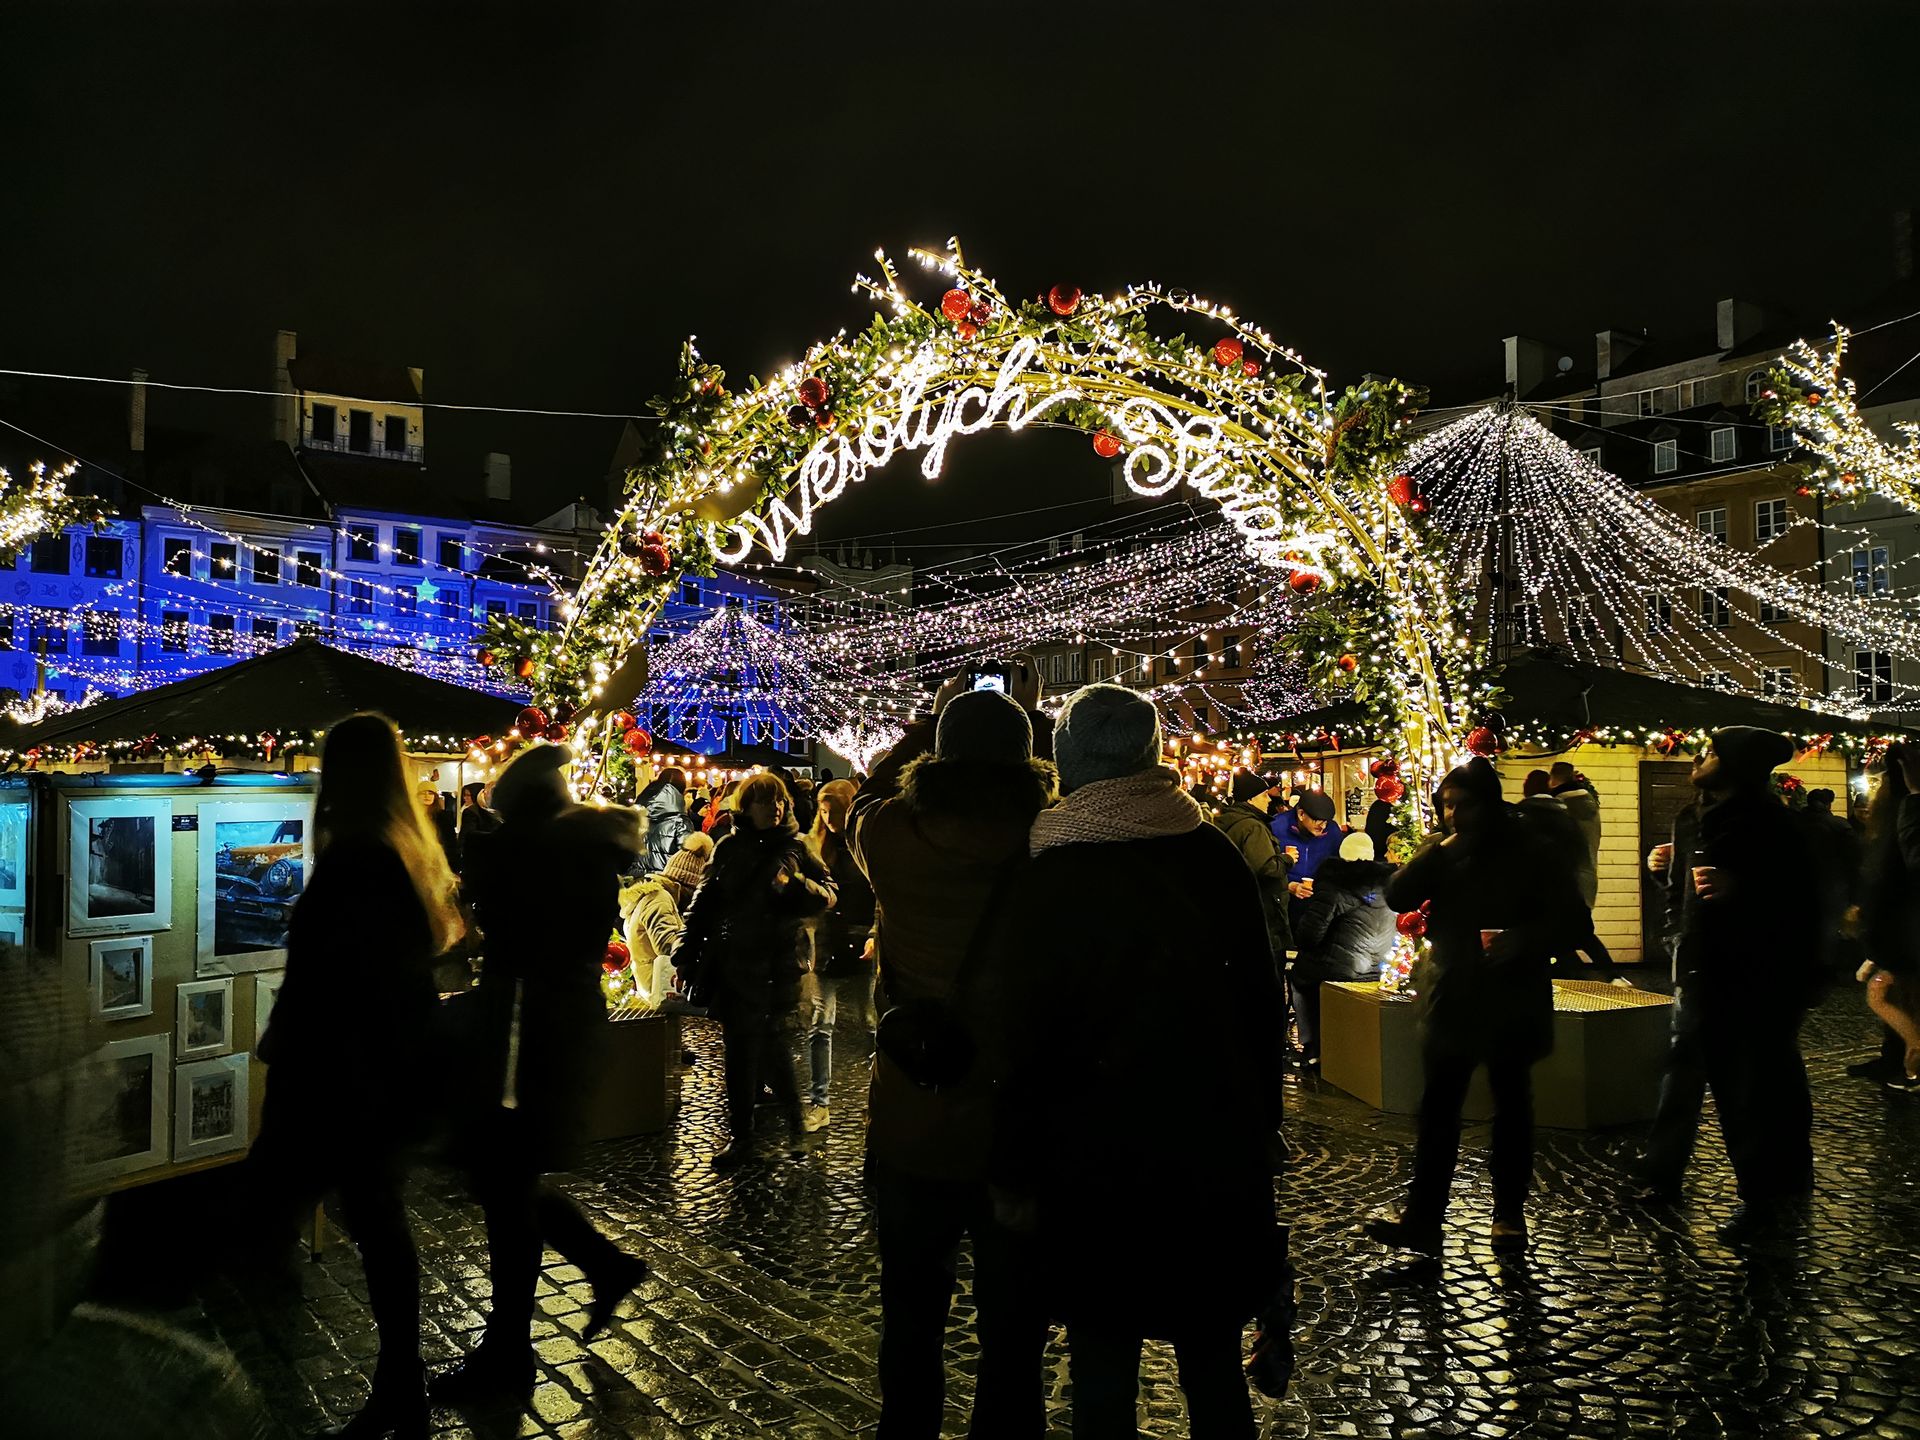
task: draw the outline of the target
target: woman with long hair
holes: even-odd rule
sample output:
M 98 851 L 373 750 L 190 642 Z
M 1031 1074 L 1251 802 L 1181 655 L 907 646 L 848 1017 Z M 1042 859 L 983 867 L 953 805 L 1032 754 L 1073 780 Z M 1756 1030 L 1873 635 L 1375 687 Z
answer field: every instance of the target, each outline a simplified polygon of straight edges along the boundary
M 826 911 L 837 897 L 832 877 L 799 837 L 786 787 L 776 775 L 761 772 L 746 780 L 735 794 L 734 827 L 720 843 L 688 910 L 686 928 L 673 960 L 690 990 L 702 995 L 723 1030 L 730 1143 L 713 1158 L 714 1167 L 727 1170 L 743 1162 L 751 1152 L 754 1110 L 763 1080 L 786 1113 L 796 1139 L 804 1124 L 788 1037 L 800 990 L 802 925 L 809 917 Z
M 832 1058 L 832 1039 L 842 997 L 857 1011 L 864 1029 L 871 1035 L 876 1021 L 872 1013 L 875 973 L 873 938 L 876 910 L 872 889 L 852 854 L 846 831 L 856 788 L 851 781 L 834 780 L 820 787 L 808 845 L 832 878 L 838 895 L 832 908 L 815 921 L 811 965 L 802 985 L 809 1018 L 806 1035 L 810 1087 L 804 1121 L 807 1130 L 821 1129 L 829 1122 L 828 1097 Z
M 1920 1092 L 1920 1000 L 1920 750 L 1902 743 L 1889 749 L 1869 814 L 1869 837 L 1862 919 L 1869 968 L 1866 973 L 1868 1004 L 1885 1026 L 1883 1079 L 1889 1088 L 1905 1093 Z
M 258 1157 L 267 1175 L 302 1198 L 337 1188 L 345 1221 L 361 1254 L 380 1347 L 370 1398 L 339 1434 L 357 1439 L 428 1434 L 428 1408 L 419 1340 L 419 1268 L 402 1197 L 410 1151 L 427 1130 L 428 1034 L 436 1002 L 431 962 L 459 939 L 463 931 L 444 850 L 413 793 L 398 732 L 386 717 L 362 713 L 337 723 L 325 738 L 314 820 L 314 869 L 290 921 L 286 981 L 258 1050 L 270 1073 Z

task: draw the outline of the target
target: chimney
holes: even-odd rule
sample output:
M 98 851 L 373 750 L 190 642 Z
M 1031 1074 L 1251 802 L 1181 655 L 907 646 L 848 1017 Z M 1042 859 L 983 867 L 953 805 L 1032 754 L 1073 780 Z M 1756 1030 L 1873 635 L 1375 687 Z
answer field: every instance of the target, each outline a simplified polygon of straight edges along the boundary
M 128 449 L 136 455 L 145 452 L 148 372 L 143 368 L 134 368 L 131 373 L 132 384 L 129 391 Z
M 1617 371 L 1623 370 L 1631 356 L 1646 343 L 1646 333 L 1609 329 L 1596 332 L 1596 377 L 1601 380 L 1609 379 Z
M 1556 347 L 1528 337 L 1515 335 L 1504 338 L 1506 385 L 1517 398 L 1529 395 L 1554 376 L 1570 372 L 1572 368 L 1571 358 L 1566 356 Z
M 300 421 L 298 405 L 290 372 L 290 364 L 297 356 L 297 333 L 289 330 L 278 330 L 274 344 L 273 401 L 273 439 L 295 449 L 300 441 Z
M 1735 299 L 1722 299 L 1716 305 L 1716 343 L 1719 350 L 1724 353 L 1735 351 L 1766 328 L 1768 317 L 1762 307 L 1754 303 Z
M 505 501 L 511 499 L 511 464 L 509 455 L 490 451 L 484 458 L 484 494 L 488 500 Z
M 1893 217 L 1894 239 L 1894 278 L 1901 283 L 1912 281 L 1914 274 L 1913 230 L 1911 209 L 1902 209 L 1895 212 Z

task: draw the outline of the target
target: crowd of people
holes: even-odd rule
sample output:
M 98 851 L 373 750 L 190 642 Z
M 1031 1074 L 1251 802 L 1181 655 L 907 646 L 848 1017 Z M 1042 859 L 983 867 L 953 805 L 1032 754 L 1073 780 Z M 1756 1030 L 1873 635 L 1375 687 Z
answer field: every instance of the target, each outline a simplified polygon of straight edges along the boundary
M 1601 821 L 1595 788 L 1569 763 L 1531 774 L 1512 803 L 1493 764 L 1476 758 L 1443 777 L 1423 837 L 1341 825 L 1331 796 L 1237 770 L 1218 809 L 1182 789 L 1150 700 L 1116 685 L 1090 684 L 1048 718 L 1033 665 L 1014 662 L 1001 691 L 954 678 L 868 777 L 811 782 L 770 770 L 702 796 L 673 768 L 649 779 L 632 809 L 575 804 L 561 745 L 523 751 L 467 809 L 453 844 L 409 793 L 396 733 L 376 716 L 345 721 L 327 738 L 316 819 L 317 868 L 295 914 L 286 985 L 261 1049 L 271 1079 L 256 1166 L 292 1195 L 335 1189 L 365 1264 L 380 1353 L 372 1395 L 349 1435 L 425 1435 L 427 1406 L 525 1394 L 535 1370 L 528 1334 L 540 1253 L 551 1244 L 591 1282 L 590 1335 L 606 1324 L 646 1272 L 543 1178 L 573 1161 L 605 1016 L 598 979 L 609 934 L 623 932 L 647 1003 L 711 1018 L 722 1035 L 728 1137 L 712 1162 L 725 1171 L 758 1162 L 755 1113 L 770 1099 L 794 1149 L 830 1122 L 831 1047 L 844 1010 L 874 1050 L 865 1122 L 866 1178 L 881 1261 L 881 1440 L 933 1440 L 944 1425 L 947 1327 L 961 1246 L 970 1244 L 979 1349 L 971 1434 L 1017 1440 L 1046 1432 L 1043 1352 L 1051 1326 L 1067 1331 L 1077 1437 L 1133 1436 L 1142 1342 L 1171 1342 L 1196 1438 L 1254 1435 L 1249 1385 L 1284 1392 L 1292 1273 L 1274 1196 L 1285 1068 L 1318 1063 L 1322 985 L 1380 975 L 1405 915 L 1421 916 L 1424 1091 L 1405 1205 L 1364 1225 L 1375 1240 L 1428 1257 L 1440 1254 L 1469 1081 L 1484 1066 L 1493 1096 L 1491 1246 L 1524 1250 L 1533 1166 L 1532 1067 L 1552 1049 L 1552 973 L 1583 961 L 1614 973 L 1593 921 Z M 1851 945 L 1887 1038 L 1872 1074 L 1893 1083 L 1920 1071 L 1920 754 L 1898 746 L 1886 759 L 1865 843 L 1817 828 L 1846 821 L 1782 806 L 1768 778 L 1794 751 L 1783 735 L 1735 726 L 1717 732 L 1692 765 L 1696 796 L 1646 862 L 1664 890 L 1678 992 L 1666 1073 L 1642 1177 L 1645 1204 L 1675 1202 L 1710 1089 L 1743 1204 L 1730 1234 L 1791 1216 L 1813 1187 L 1813 1107 L 1797 1042 L 1800 1021 Z M 429 1387 L 418 1349 L 419 1274 L 401 1196 L 409 1162 L 430 1130 L 466 1173 L 487 1220 L 493 1300 L 483 1342 Z M 346 1012 L 383 1055 L 419 1057 L 409 1085 L 340 1061 Z M 482 958 L 472 993 L 437 1002 L 432 963 L 477 930 Z M 1172 1000 L 1216 1022 L 1204 1047 L 1179 1044 L 1166 1019 Z M 1152 1236 L 1151 1264 L 1116 1263 Z

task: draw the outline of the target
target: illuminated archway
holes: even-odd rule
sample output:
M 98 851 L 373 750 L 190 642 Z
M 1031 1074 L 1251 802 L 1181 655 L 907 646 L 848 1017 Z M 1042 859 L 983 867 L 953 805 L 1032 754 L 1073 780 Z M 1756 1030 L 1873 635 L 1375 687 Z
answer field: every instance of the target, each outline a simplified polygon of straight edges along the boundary
M 1346 591 L 1328 654 L 1416 772 L 1430 775 L 1454 762 L 1471 717 L 1466 674 L 1470 659 L 1441 570 L 1419 541 L 1420 498 L 1393 468 L 1417 395 L 1399 382 L 1375 381 L 1337 393 L 1295 354 L 1221 305 L 1151 284 L 1108 298 L 1057 285 L 1039 300 L 1013 303 L 950 242 L 945 253 L 911 252 L 947 285 L 930 307 L 910 297 L 883 253 L 877 275 L 854 282 L 882 306 L 868 329 L 815 344 L 801 362 L 736 394 L 688 342 L 675 392 L 652 403 L 661 423 L 658 457 L 629 474 L 625 501 L 554 633 L 540 634 L 506 620 L 489 639 L 534 684 L 536 700 L 588 750 L 611 734 L 604 712 L 637 689 L 635 659 L 680 573 L 708 574 L 762 549 L 777 561 L 823 508 L 893 458 L 914 452 L 931 478 L 954 439 L 993 427 L 1064 426 L 1086 431 L 1102 459 L 1120 458 L 1129 486 L 1149 497 L 1185 489 L 1217 503 L 1258 561 L 1284 575 L 1297 592 Z M 1149 320 L 1175 312 L 1219 331 L 1212 340 L 1155 334 Z M 1365 654 L 1374 672 L 1353 678 Z

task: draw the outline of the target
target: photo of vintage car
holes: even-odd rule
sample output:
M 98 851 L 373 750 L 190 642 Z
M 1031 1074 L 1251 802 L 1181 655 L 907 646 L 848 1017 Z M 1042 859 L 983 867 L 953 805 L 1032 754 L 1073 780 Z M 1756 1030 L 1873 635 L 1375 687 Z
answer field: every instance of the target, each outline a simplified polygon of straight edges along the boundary
M 305 874 L 304 822 L 298 818 L 278 821 L 221 821 L 216 823 L 214 888 L 215 954 L 221 956 L 284 948 L 293 909 L 303 890 Z

